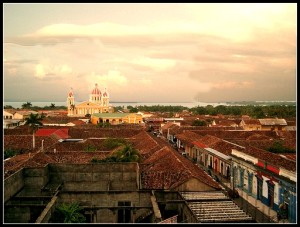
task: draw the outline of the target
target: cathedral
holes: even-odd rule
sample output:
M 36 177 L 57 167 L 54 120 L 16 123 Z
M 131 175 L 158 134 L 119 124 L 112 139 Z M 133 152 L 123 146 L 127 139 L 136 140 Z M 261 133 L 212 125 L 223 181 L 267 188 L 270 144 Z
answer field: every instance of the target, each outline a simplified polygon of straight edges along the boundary
M 115 112 L 113 107 L 109 102 L 109 95 L 105 88 L 105 92 L 101 92 L 98 87 L 98 85 L 96 82 L 94 89 L 91 91 L 90 96 L 88 101 L 85 101 L 75 105 L 75 100 L 74 93 L 72 89 L 72 87 L 68 95 L 67 100 L 68 116 L 72 116 L 76 117 L 81 116 L 85 116 L 88 114 L 93 115 L 91 114 L 98 113 L 111 113 Z

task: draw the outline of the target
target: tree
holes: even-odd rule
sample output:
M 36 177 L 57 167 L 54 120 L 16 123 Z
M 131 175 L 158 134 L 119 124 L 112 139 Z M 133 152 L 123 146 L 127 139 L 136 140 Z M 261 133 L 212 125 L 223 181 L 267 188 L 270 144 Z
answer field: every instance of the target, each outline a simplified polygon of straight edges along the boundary
M 200 120 L 198 120 L 197 119 L 193 121 L 192 126 L 205 126 L 208 124 L 204 121 Z
M 139 162 L 141 158 L 139 151 L 135 149 L 130 145 L 126 144 L 128 145 L 121 146 L 123 147 L 121 149 L 114 152 L 113 153 L 112 155 L 104 159 L 98 160 L 95 158 L 94 157 L 91 161 L 92 163 L 96 163 L 101 162 L 99 163 L 108 162 Z
M 6 105 L 5 104 L 4 109 L 12 109 L 14 108 L 10 105 Z
M 38 126 L 42 126 L 43 125 L 42 122 L 41 122 L 44 117 L 44 115 L 40 116 L 37 114 L 32 114 L 32 112 L 26 120 L 25 125 L 28 125 L 30 127 L 33 134 L 33 150 L 35 147 L 35 132 L 38 128 Z
M 54 109 L 55 108 L 55 104 L 53 103 L 52 102 L 50 108 Z
M 33 105 L 29 102 L 25 102 L 27 103 L 22 104 L 22 109 L 28 109 Z
M 140 153 L 130 145 L 125 145 L 122 149 L 117 151 L 116 154 L 116 158 L 121 162 L 139 162 L 140 160 Z
M 83 223 L 87 222 L 85 216 L 80 212 L 84 209 L 79 207 L 79 203 L 76 202 L 68 204 L 64 203 L 63 203 L 59 206 L 56 208 L 58 212 L 63 218 L 64 219 L 63 222 L 66 223 Z

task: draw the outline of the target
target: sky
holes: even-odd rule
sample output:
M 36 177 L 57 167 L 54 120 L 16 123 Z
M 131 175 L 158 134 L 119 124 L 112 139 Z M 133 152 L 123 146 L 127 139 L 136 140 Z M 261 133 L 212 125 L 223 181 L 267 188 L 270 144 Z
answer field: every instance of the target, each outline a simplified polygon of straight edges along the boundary
M 96 83 L 101 90 L 108 89 L 110 101 L 121 102 L 191 102 L 262 101 L 296 101 L 296 51 L 297 3 L 291 3 L 164 3 L 80 3 L 60 3 L 15 4 L 3 3 L 3 89 L 4 101 L 66 101 L 68 93 L 72 87 L 76 101 L 87 101 Z

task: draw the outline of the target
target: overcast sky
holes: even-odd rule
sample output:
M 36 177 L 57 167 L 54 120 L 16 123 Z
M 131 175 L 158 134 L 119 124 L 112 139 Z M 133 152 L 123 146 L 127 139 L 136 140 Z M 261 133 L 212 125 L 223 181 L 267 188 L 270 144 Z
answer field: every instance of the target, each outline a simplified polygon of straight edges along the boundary
M 4 30 L 3 59 L 4 101 L 65 101 L 71 86 L 75 94 L 75 101 L 87 100 L 94 84 L 98 83 L 100 90 L 107 88 L 112 101 L 163 102 L 185 102 L 198 101 L 202 102 L 247 101 L 253 100 L 268 101 L 274 100 L 291 101 L 296 100 L 296 45 L 297 3 L 280 4 L 276 3 L 234 4 L 224 3 L 206 4 L 202 3 L 192 4 L 160 4 L 156 3 L 124 4 L 115 3 L 111 4 L 3 4 Z

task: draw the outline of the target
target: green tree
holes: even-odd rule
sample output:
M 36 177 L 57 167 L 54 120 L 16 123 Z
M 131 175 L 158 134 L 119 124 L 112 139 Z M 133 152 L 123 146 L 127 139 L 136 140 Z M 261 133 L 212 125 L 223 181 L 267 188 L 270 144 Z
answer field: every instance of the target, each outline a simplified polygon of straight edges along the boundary
M 192 126 L 205 126 L 208 124 L 204 121 L 198 120 L 197 119 L 192 122 Z
M 95 158 L 94 158 L 90 161 L 93 163 L 114 162 L 140 162 L 141 158 L 139 151 L 133 148 L 131 145 L 127 144 L 127 145 L 122 146 L 122 148 L 116 151 L 110 156 L 104 159 L 98 160 Z
M 28 125 L 30 127 L 31 131 L 33 134 L 33 150 L 35 147 L 35 133 L 38 128 L 38 126 L 42 126 L 43 125 L 42 122 L 41 122 L 44 117 L 44 115 L 40 116 L 37 114 L 32 114 L 32 112 L 26 120 L 25 125 Z
M 22 105 L 22 109 L 30 109 L 31 105 L 32 106 L 31 102 L 27 102 L 23 104 Z
M 4 109 L 12 109 L 14 108 L 10 105 L 6 105 L 5 104 Z
M 111 150 L 112 150 L 122 145 L 126 145 L 127 143 L 125 139 L 119 138 L 108 138 L 104 140 L 102 145 L 106 148 L 104 149 Z
M 96 151 L 97 149 L 97 147 L 91 144 L 89 144 L 85 147 L 85 151 L 90 152 Z
M 52 102 L 50 108 L 54 109 L 55 108 L 55 104 L 53 103 Z
M 269 151 L 273 153 L 295 153 L 295 150 L 289 148 L 284 146 L 282 141 L 278 140 L 276 140 L 272 145 L 272 146 L 267 149 Z
M 117 151 L 115 157 L 116 155 L 117 160 L 121 162 L 139 162 L 140 160 L 140 153 L 130 145 L 125 145 L 123 148 Z
M 76 202 L 68 204 L 64 203 L 63 203 L 59 206 L 56 208 L 59 214 L 61 214 L 64 220 L 62 221 L 65 223 L 84 223 L 86 222 L 86 218 L 85 217 L 81 212 L 83 209 L 84 208 L 80 208 L 79 203 Z
M 7 149 L 4 151 L 4 159 L 6 159 L 14 156 L 18 154 L 18 151 L 17 151 L 13 149 L 9 149 L 11 148 Z

